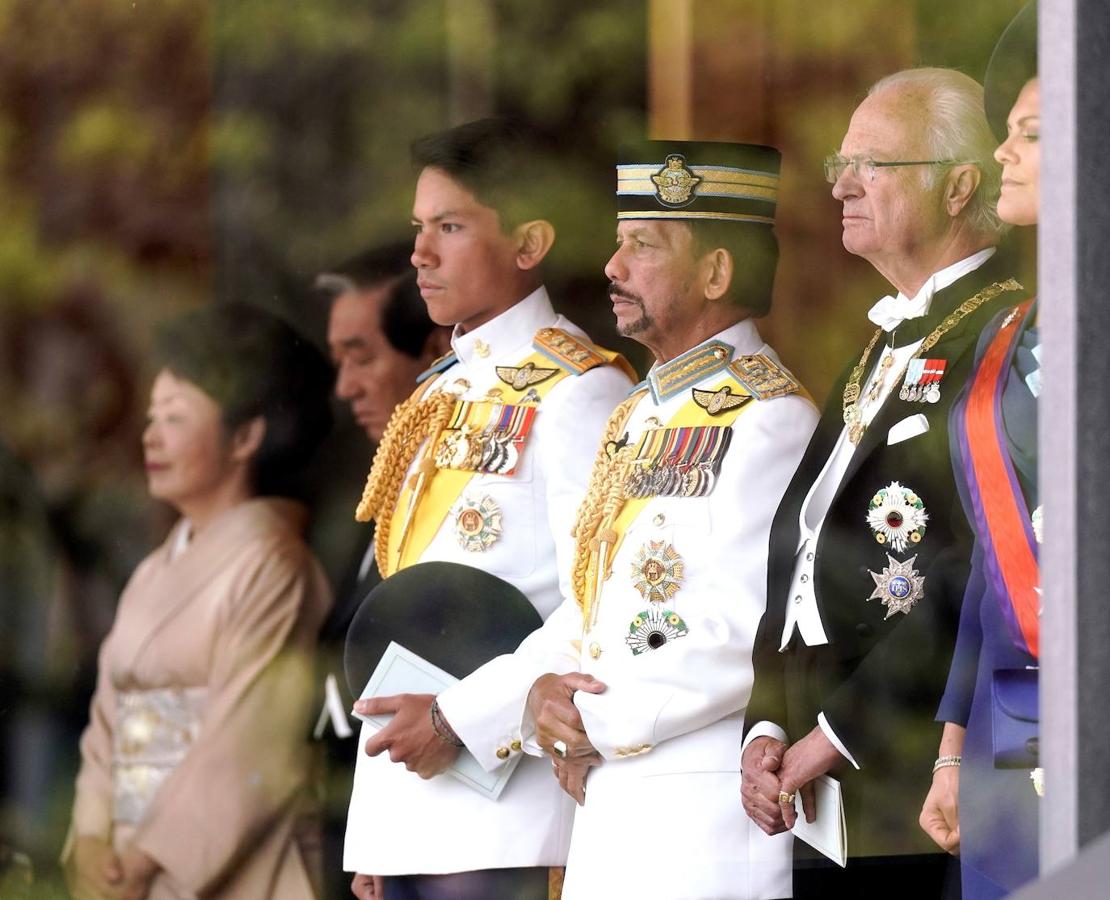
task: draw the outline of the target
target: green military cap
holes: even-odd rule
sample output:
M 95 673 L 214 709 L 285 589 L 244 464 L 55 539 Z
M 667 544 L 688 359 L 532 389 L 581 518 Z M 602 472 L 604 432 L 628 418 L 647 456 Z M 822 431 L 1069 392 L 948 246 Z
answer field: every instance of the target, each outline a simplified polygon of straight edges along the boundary
M 775 148 L 761 145 L 718 142 L 649 141 L 621 148 L 617 171 L 618 220 L 643 219 L 706 220 L 773 225 L 777 201 L 781 155 Z

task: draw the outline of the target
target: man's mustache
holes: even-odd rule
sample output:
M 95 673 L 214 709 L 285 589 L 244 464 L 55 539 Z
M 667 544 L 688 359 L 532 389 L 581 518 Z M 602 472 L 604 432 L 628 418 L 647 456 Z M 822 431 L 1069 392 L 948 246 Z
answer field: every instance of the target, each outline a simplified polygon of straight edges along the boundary
M 641 297 L 620 287 L 615 284 L 611 283 L 608 292 L 611 300 L 620 299 L 635 303 L 643 308 L 643 301 Z

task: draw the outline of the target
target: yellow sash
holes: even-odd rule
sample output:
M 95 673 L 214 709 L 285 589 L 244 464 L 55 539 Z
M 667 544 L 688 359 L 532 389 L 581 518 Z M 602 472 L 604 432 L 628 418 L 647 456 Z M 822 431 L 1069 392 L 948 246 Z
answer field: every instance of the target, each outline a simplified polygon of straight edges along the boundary
M 603 523 L 598 533 L 599 539 L 597 552 L 592 553 L 585 583 L 594 587 L 586 599 L 583 621 L 592 624 L 596 616 L 597 603 L 603 582 L 611 576 L 611 561 L 615 559 L 624 537 L 632 523 L 654 497 L 627 498 L 616 517 L 609 523 Z M 760 401 L 752 399 L 733 409 L 712 416 L 690 397 L 661 428 L 675 428 L 691 426 L 730 426 L 745 409 Z M 736 396 L 752 397 L 751 393 L 731 377 L 727 377 L 707 392 L 715 393 L 727 385 Z M 603 565 L 604 576 L 598 579 L 598 571 Z
M 394 515 L 402 515 L 401 526 L 389 529 L 388 550 L 389 571 L 382 575 L 386 577 L 417 562 L 435 537 L 453 505 L 477 472 L 443 468 L 430 469 L 430 462 L 441 436 L 441 432 L 428 438 L 421 453 L 431 475 L 414 507 L 410 510 L 416 477 L 407 479 L 396 506 Z M 554 385 L 570 374 L 566 369 L 559 367 L 556 373 L 538 384 L 518 390 L 507 384 L 500 384 L 489 392 L 496 400 L 473 401 L 465 423 L 477 428 L 486 425 L 494 405 L 511 404 L 532 390 L 541 401 Z M 518 364 L 517 369 L 531 363 L 536 367 L 552 367 L 550 358 L 536 351 Z

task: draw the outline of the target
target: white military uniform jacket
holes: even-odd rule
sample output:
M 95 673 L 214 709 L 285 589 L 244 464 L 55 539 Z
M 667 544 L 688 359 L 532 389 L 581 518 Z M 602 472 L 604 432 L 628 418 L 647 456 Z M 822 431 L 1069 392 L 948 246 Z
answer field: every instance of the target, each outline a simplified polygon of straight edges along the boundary
M 702 497 L 652 496 L 625 531 L 589 625 L 575 599 L 568 599 L 512 656 L 496 658 L 467 679 L 475 706 L 507 682 L 528 685 L 542 671 L 591 673 L 608 687 L 602 694 L 578 693 L 575 698 L 589 737 L 605 760 L 589 772 L 585 805 L 577 810 L 563 896 L 568 900 L 633 896 L 667 898 L 778 898 L 791 894 L 791 835 L 768 838 L 749 820 L 741 806 L 739 764 L 742 719 L 752 684 L 752 646 L 765 605 L 768 538 L 772 518 L 818 419 L 816 409 L 800 393 L 748 402 L 732 423 L 732 437 L 711 493 Z M 636 446 L 646 430 L 664 425 L 691 397 L 693 388 L 717 387 L 729 370 L 718 367 L 666 398 L 647 392 L 625 422 L 630 446 Z M 722 364 L 753 353 L 776 359 L 748 320 L 648 374 L 657 383 L 716 340 L 728 349 Z M 659 584 L 674 587 L 669 598 L 651 602 L 638 588 L 650 543 L 672 568 Z M 528 687 L 501 714 L 517 723 L 527 752 L 538 752 L 522 710 Z M 665 610 L 680 617 L 662 646 L 652 647 L 650 615 Z M 676 552 L 683 571 L 676 579 L 674 563 L 663 548 Z
M 560 789 L 546 760 L 523 758 L 497 802 L 491 802 L 446 774 L 425 781 L 383 755 L 371 759 L 361 750 L 372 731 L 365 726 L 360 737 L 344 849 L 344 869 L 377 875 L 428 874 L 510 867 L 562 865 L 566 860 L 574 803 Z M 613 408 L 627 395 L 632 382 L 617 366 L 605 365 L 561 379 L 543 398 L 514 475 L 476 474 L 462 494 L 474 501 L 488 497 L 501 509 L 503 532 L 484 552 L 464 551 L 457 539 L 453 517 L 447 517 L 419 561 L 446 561 L 479 567 L 513 584 L 525 594 L 544 619 L 558 606 L 565 589 L 573 545 L 570 534 L 604 424 Z M 479 399 L 501 384 L 494 367 L 517 365 L 530 354 L 538 330 L 552 326 L 584 338 L 584 332 L 554 311 L 542 287 L 515 306 L 475 330 L 452 336 L 452 347 L 458 362 L 441 372 L 428 390 L 466 380 L 462 399 Z M 504 727 L 488 728 L 448 701 L 452 689 L 440 696 L 445 715 L 473 752 L 500 765 L 497 750 L 520 753 Z

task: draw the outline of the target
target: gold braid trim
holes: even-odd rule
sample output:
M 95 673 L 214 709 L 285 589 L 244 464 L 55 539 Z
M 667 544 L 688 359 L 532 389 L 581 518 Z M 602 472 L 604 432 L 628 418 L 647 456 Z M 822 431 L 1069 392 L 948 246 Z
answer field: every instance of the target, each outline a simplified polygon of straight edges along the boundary
M 588 604 L 588 572 L 591 555 L 597 548 L 595 540 L 604 521 L 611 524 L 624 504 L 624 480 L 631 461 L 632 448 L 627 446 L 614 453 L 610 450 L 624 435 L 627 421 L 632 411 L 647 392 L 642 390 L 634 393 L 618 406 L 607 421 L 601 445 L 595 459 L 585 496 L 578 510 L 572 535 L 576 543 L 575 556 L 572 571 L 572 590 L 577 601 L 584 610 Z
M 389 531 L 397 502 L 401 493 L 405 477 L 422 443 L 427 439 L 430 448 L 446 424 L 458 399 L 452 394 L 436 391 L 422 398 L 424 389 L 420 388 L 393 411 L 374 459 L 355 517 L 359 522 L 375 521 L 375 557 L 380 573 L 386 574 Z

